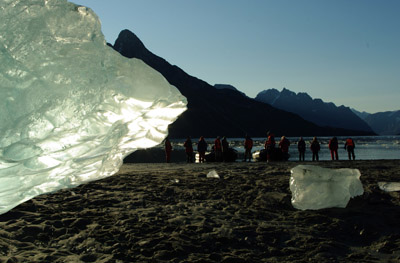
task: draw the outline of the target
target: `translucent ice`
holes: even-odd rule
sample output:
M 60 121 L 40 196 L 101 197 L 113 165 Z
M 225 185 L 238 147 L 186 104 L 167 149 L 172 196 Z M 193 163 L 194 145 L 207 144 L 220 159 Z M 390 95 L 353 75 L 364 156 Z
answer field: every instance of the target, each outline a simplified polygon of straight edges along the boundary
M 220 179 L 220 177 L 216 171 L 215 170 L 211 170 L 206 176 L 208 178 L 215 178 Z
M 378 185 L 380 189 L 387 192 L 400 191 L 400 182 L 378 182 Z
M 292 197 L 291 201 L 293 206 L 297 209 L 305 210 L 309 209 L 314 210 L 333 207 L 339 207 L 343 208 L 347 206 L 348 201 L 353 197 L 363 194 L 364 190 L 361 182 L 359 178 L 361 175 L 358 169 L 351 169 L 347 168 L 339 169 L 331 169 L 308 165 L 298 165 L 291 170 L 290 189 L 292 193 Z
M 168 125 L 175 120 L 186 108 L 186 99 L 157 72 L 140 60 L 124 58 L 106 45 L 98 18 L 90 9 L 62 0 L 0 0 L 0 214 L 37 195 L 63 188 L 73 187 L 86 182 L 107 177 L 117 172 L 125 156 L 139 148 L 145 148 L 157 145 L 166 137 Z

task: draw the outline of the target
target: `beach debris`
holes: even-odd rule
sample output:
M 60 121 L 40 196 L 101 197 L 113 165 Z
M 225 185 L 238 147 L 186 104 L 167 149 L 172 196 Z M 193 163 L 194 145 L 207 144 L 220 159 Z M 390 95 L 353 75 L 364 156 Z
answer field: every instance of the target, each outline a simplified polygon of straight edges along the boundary
M 211 170 L 207 175 L 206 177 L 209 178 L 215 178 L 220 179 L 220 177 L 216 171 L 217 170 Z
M 400 191 L 400 182 L 378 182 L 378 185 L 381 190 L 388 192 Z
M 122 56 L 108 46 L 101 31 L 101 24 L 96 14 L 89 8 L 63 0 L 52 1 L 34 0 L 1 0 L 0 17 L 0 199 L 0 214 L 4 213 L 21 203 L 41 194 L 75 186 L 114 175 L 123 163 L 123 158 L 138 149 L 153 147 L 161 143 L 168 134 L 168 127 L 186 108 L 187 99 L 159 73 L 139 59 L 129 59 Z
M 334 207 L 342 208 L 346 207 L 350 199 L 356 196 L 362 195 L 364 191 L 360 178 L 361 174 L 358 169 L 343 168 L 341 169 L 332 169 L 309 165 L 298 165 L 291 170 L 290 185 L 290 189 L 292 193 L 292 197 L 291 202 L 294 208 L 302 210 L 315 210 Z

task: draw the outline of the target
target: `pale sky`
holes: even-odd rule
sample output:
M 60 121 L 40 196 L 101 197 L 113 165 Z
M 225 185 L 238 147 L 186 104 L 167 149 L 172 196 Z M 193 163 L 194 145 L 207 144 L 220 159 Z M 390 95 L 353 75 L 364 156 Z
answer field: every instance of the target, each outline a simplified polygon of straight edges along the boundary
M 371 113 L 392 110 L 400 110 L 400 1 L 396 0 L 112 0 L 75 0 L 71 2 L 91 7 L 101 19 L 103 33 L 107 41 L 113 45 L 121 30 L 128 29 L 137 35 L 150 51 L 183 69 L 187 73 L 211 84 L 230 84 L 253 98 L 262 90 L 274 88 L 280 90 L 284 87 L 295 92 L 306 92 L 314 98 L 320 98 L 327 102 L 333 102 L 338 106 L 343 105 Z

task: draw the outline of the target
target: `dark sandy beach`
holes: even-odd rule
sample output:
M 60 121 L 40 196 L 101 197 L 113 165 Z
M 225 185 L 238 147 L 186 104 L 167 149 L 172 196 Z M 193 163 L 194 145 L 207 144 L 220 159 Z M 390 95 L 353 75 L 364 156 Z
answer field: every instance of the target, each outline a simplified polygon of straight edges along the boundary
M 400 181 L 400 160 L 362 161 L 319 162 L 319 166 L 339 168 L 359 168 L 365 193 L 351 200 L 346 208 L 332 208 L 314 211 L 300 211 L 292 207 L 289 186 L 290 169 L 299 163 L 294 162 L 270 163 L 229 163 L 199 164 L 174 163 L 170 164 L 125 164 L 117 174 L 109 178 L 66 190 L 40 196 L 23 204 L 0 216 L 0 262 L 400 262 L 400 192 L 385 193 L 376 186 L 379 181 Z M 206 174 L 215 168 L 221 179 L 206 178 Z

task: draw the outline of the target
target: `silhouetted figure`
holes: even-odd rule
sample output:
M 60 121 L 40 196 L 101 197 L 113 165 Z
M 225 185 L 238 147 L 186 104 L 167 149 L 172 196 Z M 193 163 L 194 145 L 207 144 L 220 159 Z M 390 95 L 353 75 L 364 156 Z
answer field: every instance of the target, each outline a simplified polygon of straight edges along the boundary
M 199 163 L 204 163 L 205 161 L 205 153 L 207 150 L 208 145 L 207 144 L 203 136 L 201 136 L 197 145 L 197 150 L 199 154 Z
M 221 141 L 219 136 L 218 135 L 214 142 L 215 159 L 216 162 L 222 161 L 222 146 Z
M 184 142 L 185 152 L 187 157 L 187 161 L 188 163 L 192 163 L 193 161 L 193 149 L 192 142 L 190 137 L 190 136 L 186 138 L 188 139 Z
M 251 153 L 253 145 L 253 140 L 249 137 L 251 136 L 246 135 L 244 144 L 245 152 L 244 158 L 244 162 L 246 162 L 247 157 L 249 161 L 250 163 L 252 158 L 252 153 Z
M 312 161 L 319 161 L 319 154 L 320 148 L 320 144 L 317 139 L 318 138 L 314 137 L 311 143 L 310 148 L 312 152 Z
M 279 141 L 279 146 L 282 152 L 283 158 L 283 160 L 288 160 L 289 158 L 289 151 L 290 141 L 284 136 L 282 136 L 280 142 Z
M 328 148 L 329 146 L 331 156 L 331 160 L 338 160 L 338 141 L 336 137 L 334 137 L 329 140 Z
M 299 161 L 305 161 L 305 154 L 306 148 L 306 144 L 303 138 L 304 137 L 300 137 L 300 138 L 297 144 L 298 148 L 299 156 Z
M 355 156 L 354 152 L 355 144 L 353 140 L 351 139 L 353 138 L 348 138 L 345 143 L 344 149 L 345 147 L 346 151 L 347 149 L 348 155 L 349 160 L 355 160 Z
M 229 144 L 225 136 L 224 136 L 222 140 L 222 154 L 223 160 L 224 162 L 228 160 L 229 148 Z
M 275 141 L 274 134 L 269 132 L 268 131 L 267 136 L 268 136 L 264 146 L 265 150 L 266 148 L 267 154 L 267 161 L 270 161 L 272 159 L 272 155 L 274 154 L 275 145 Z
M 171 141 L 170 143 L 168 136 L 165 140 L 165 146 L 166 162 L 169 163 L 170 163 L 172 148 Z

